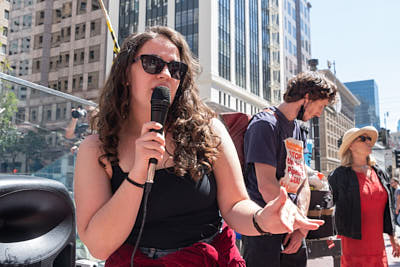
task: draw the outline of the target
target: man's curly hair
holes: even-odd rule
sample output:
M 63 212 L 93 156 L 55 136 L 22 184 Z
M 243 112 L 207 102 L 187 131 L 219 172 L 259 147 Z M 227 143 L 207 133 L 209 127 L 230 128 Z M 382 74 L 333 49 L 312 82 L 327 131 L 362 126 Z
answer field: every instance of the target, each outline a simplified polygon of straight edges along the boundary
M 303 98 L 308 92 L 309 100 L 329 99 L 329 103 L 332 104 L 334 103 L 337 90 L 336 85 L 329 80 L 321 73 L 314 71 L 307 72 L 302 72 L 292 78 L 288 82 L 287 89 L 283 97 L 284 101 L 288 103 L 297 101 Z
M 97 161 L 104 167 L 103 159 L 107 159 L 112 165 L 118 164 L 118 154 L 119 134 L 123 121 L 129 116 L 130 108 L 130 90 L 126 85 L 128 81 L 128 71 L 139 50 L 147 41 L 161 36 L 168 39 L 178 48 L 180 55 L 180 60 L 188 65 L 187 73 L 181 81 L 175 97 L 168 111 L 165 128 L 172 136 L 175 149 L 173 155 L 175 175 L 182 176 L 188 173 L 196 180 L 200 179 L 204 173 L 212 172 L 212 163 L 217 158 L 220 139 L 214 132 L 211 125 L 211 120 L 216 116 L 214 112 L 202 102 L 198 94 L 198 89 L 194 80 L 200 71 L 200 66 L 192 55 L 189 47 L 181 34 L 170 28 L 161 26 L 154 26 L 141 33 L 136 33 L 127 37 L 123 43 L 120 52 L 115 58 L 109 75 L 99 97 L 99 112 L 93 120 L 94 126 L 98 133 L 103 153 Z

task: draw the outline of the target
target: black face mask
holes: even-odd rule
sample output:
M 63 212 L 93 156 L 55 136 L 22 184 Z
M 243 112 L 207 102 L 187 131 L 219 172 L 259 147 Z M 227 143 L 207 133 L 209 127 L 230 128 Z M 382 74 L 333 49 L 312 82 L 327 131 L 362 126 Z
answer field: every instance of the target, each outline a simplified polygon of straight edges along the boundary
M 304 105 L 301 105 L 300 109 L 297 115 L 297 119 L 299 120 L 303 120 L 303 118 L 305 110 Z

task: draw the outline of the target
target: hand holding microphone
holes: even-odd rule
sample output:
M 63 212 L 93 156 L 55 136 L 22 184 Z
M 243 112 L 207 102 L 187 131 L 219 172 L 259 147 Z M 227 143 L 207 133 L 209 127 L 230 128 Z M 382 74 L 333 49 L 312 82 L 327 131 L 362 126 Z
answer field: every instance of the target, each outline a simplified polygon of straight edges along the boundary
M 138 177 L 140 183 L 145 182 L 144 178 L 148 179 L 149 170 L 152 169 L 153 173 L 154 173 L 158 160 L 161 160 L 165 147 L 165 141 L 164 137 L 160 135 L 163 131 L 170 100 L 169 88 L 165 87 L 155 87 L 151 99 L 151 121 L 144 123 L 141 130 L 141 136 L 136 140 L 135 165 L 132 169 L 130 174 L 135 177 Z
M 167 115 L 170 102 L 170 95 L 169 88 L 163 86 L 159 86 L 154 89 L 152 94 L 151 101 L 151 120 L 159 123 L 164 126 Z M 147 176 L 146 183 L 153 183 L 155 169 L 158 161 L 154 158 L 150 158 L 149 163 Z M 164 127 L 160 128 L 162 129 L 156 130 L 152 129 L 151 131 L 155 131 L 161 133 L 163 132 Z

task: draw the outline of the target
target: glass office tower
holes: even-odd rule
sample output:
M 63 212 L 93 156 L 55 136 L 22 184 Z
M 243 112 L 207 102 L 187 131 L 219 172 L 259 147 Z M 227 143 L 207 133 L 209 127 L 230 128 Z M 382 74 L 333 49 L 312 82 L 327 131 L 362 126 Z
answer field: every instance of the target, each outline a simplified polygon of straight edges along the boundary
M 380 115 L 378 89 L 376 82 L 372 79 L 367 80 L 348 82 L 344 83 L 353 94 L 358 98 L 361 103 L 361 105 L 355 108 L 355 121 L 358 128 L 370 125 L 374 126 L 378 131 L 380 128 Z

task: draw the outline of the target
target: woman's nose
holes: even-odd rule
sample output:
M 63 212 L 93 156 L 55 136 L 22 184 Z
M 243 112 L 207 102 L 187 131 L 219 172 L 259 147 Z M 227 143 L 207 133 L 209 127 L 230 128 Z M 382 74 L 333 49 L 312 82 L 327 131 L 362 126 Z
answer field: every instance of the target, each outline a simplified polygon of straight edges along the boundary
M 167 65 L 164 66 L 164 67 L 158 75 L 160 77 L 171 78 L 171 74 L 169 70 Z

